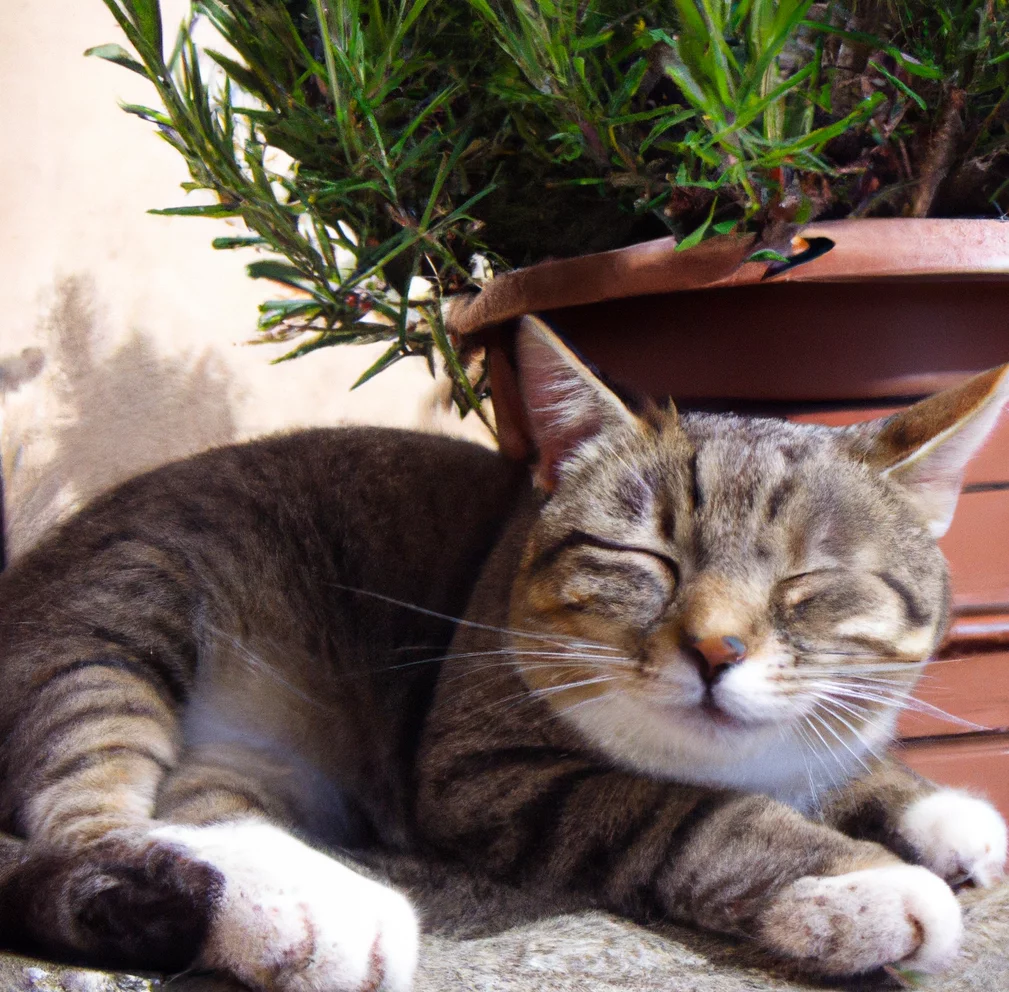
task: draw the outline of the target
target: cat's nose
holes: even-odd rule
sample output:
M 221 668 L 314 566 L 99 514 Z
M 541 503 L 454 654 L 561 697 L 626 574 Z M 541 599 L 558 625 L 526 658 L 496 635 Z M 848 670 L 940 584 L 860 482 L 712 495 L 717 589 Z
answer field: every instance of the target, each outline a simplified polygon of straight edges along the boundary
M 691 644 L 702 677 L 708 684 L 712 684 L 732 666 L 743 660 L 746 655 L 746 645 L 740 638 L 733 636 L 715 636 L 691 640 Z

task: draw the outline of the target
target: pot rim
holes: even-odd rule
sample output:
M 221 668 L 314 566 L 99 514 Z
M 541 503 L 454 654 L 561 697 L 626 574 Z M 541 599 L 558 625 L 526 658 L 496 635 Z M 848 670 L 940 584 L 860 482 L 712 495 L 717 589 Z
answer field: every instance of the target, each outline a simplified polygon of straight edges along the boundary
M 676 238 L 663 238 L 601 253 L 543 262 L 496 276 L 478 293 L 451 298 L 445 312 L 446 328 L 456 338 L 493 328 L 523 315 L 627 297 L 755 285 L 771 286 L 792 282 L 831 283 L 844 282 L 1009 280 L 1009 220 L 987 219 L 869 218 L 818 222 L 788 229 L 775 243 L 758 242 L 755 235 L 719 235 L 685 251 L 678 251 Z M 791 264 L 747 260 L 759 248 L 772 248 L 791 258 Z M 814 239 L 830 239 L 829 249 L 818 254 L 805 248 Z M 803 262 L 802 253 L 813 256 Z

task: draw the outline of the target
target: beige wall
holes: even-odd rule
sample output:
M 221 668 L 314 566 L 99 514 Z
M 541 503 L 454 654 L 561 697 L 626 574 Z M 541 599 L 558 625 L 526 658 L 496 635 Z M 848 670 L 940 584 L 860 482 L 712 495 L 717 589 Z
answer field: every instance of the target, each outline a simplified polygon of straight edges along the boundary
M 41 347 L 47 362 L 41 377 L 4 397 L 3 452 L 12 527 L 30 531 L 55 512 L 136 469 L 201 446 L 299 424 L 357 421 L 460 429 L 456 418 L 440 409 L 422 360 L 407 360 L 351 395 L 347 388 L 383 347 L 328 349 L 280 367 L 267 364 L 281 349 L 243 345 L 254 333 L 258 304 L 272 289 L 245 277 L 246 254 L 214 251 L 209 244 L 214 235 L 237 232 L 221 221 L 150 216 L 146 209 L 185 202 L 178 184 L 188 178 L 182 159 L 153 133 L 153 127 L 119 110 L 117 101 L 151 103 L 154 91 L 143 79 L 107 62 L 81 57 L 87 46 L 124 39 L 101 0 L 5 0 L 0 37 L 0 281 L 4 319 L 0 325 L 0 361 L 28 346 Z M 182 0 L 163 0 L 167 33 L 179 22 L 186 5 Z

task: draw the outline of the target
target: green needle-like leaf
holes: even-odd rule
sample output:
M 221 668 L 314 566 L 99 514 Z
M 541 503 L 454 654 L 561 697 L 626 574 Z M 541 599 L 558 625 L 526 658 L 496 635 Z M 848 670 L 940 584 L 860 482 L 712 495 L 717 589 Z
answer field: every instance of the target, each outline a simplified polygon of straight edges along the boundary
M 107 44 L 89 48 L 83 53 L 85 57 L 97 57 L 115 63 L 141 75 L 146 75 L 146 70 L 142 63 L 131 57 L 127 51 L 118 44 Z

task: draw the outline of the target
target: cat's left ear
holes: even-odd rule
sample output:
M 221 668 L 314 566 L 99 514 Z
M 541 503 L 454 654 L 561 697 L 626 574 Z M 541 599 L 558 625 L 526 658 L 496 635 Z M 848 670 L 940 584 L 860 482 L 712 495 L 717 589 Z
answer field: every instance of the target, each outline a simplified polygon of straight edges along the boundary
M 932 396 L 892 416 L 852 428 L 861 458 L 899 485 L 927 523 L 931 534 L 937 538 L 945 534 L 951 522 L 967 464 L 987 439 L 1009 397 L 1009 364 L 977 375 L 958 386 Z
M 555 486 L 560 465 L 581 445 L 604 432 L 630 425 L 640 426 L 640 420 L 543 321 L 533 316 L 525 316 L 520 323 L 516 339 L 516 357 L 518 369 L 518 384 L 529 432 L 536 449 L 536 460 L 532 473 L 537 486 L 549 493 Z

